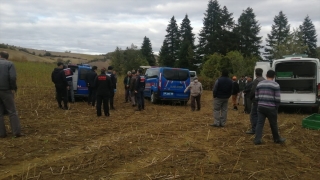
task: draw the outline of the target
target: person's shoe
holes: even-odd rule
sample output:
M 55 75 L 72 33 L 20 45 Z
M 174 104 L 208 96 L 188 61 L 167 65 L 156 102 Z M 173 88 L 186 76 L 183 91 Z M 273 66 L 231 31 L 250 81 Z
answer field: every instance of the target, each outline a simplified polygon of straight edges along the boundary
M 246 130 L 246 134 L 255 134 L 255 132 L 251 130 L 247 131 Z
M 274 144 L 275 143 L 281 144 L 285 142 L 287 140 L 284 138 L 279 138 L 278 140 L 274 140 Z
M 238 110 L 237 106 L 234 106 L 233 110 L 236 110 L 234 111 Z
M 261 145 L 262 143 L 262 141 L 260 140 L 258 141 L 254 140 L 254 144 L 257 145 Z
M 135 111 L 141 111 L 141 109 L 135 109 Z
M 12 137 L 16 138 L 20 138 L 18 137 L 26 136 L 24 134 L 20 133 L 18 134 L 16 134 Z
M 110 107 L 110 110 L 115 110 L 115 108 L 114 107 Z
M 215 124 L 210 124 L 210 126 L 217 127 L 221 127 L 219 125 Z
M 191 111 L 196 111 L 193 109 L 191 109 Z
M 70 108 L 66 106 L 62 108 L 65 110 L 70 110 Z
M 132 107 L 135 107 L 136 105 L 137 104 L 133 104 Z
M 111 115 L 108 113 L 104 115 L 107 117 L 109 117 Z
M 200 109 L 196 109 L 196 111 L 200 111 Z

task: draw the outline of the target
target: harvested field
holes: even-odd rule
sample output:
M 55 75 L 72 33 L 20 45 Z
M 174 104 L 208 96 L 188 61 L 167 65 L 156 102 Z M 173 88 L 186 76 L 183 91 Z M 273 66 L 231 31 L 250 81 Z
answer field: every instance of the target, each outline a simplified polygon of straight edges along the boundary
M 320 132 L 301 128 L 301 121 L 309 113 L 289 113 L 285 110 L 279 114 L 279 127 L 281 135 L 288 139 L 284 145 L 274 144 L 268 122 L 265 126 L 263 139 L 265 143 L 259 146 L 252 145 L 253 136 L 245 134 L 250 125 L 248 115 L 241 113 L 244 107 L 240 106 L 239 111 L 233 111 L 229 108 L 227 125 L 222 128 L 214 128 L 208 125 L 213 122 L 212 111 L 212 96 L 211 91 L 205 91 L 202 100 L 202 111 L 191 112 L 189 106 L 175 105 L 169 103 L 154 105 L 146 100 L 146 110 L 139 112 L 135 112 L 129 103 L 124 103 L 124 92 L 119 79 L 119 86 L 115 99 L 115 111 L 110 111 L 111 117 L 96 117 L 95 109 L 80 100 L 71 106 L 71 110 L 67 111 L 58 109 L 54 96 L 54 89 L 49 76 L 54 66 L 37 63 L 21 63 L 16 63 L 19 78 L 19 88 L 16 98 L 17 108 L 21 119 L 22 129 L 26 136 L 21 138 L 14 138 L 8 137 L 0 140 L 0 179 L 41 179 L 45 180 L 66 179 L 148 179 L 152 180 L 161 179 L 317 179 L 320 175 Z

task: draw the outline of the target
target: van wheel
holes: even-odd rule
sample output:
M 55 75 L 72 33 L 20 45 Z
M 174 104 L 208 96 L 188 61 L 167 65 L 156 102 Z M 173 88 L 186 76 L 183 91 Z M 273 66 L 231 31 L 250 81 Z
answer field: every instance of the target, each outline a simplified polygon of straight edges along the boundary
M 317 107 L 312 107 L 312 110 L 311 108 L 312 113 L 318 113 L 319 111 L 319 106 L 315 106 Z
M 153 91 L 150 98 L 151 103 L 156 104 L 157 102 L 157 100 Z

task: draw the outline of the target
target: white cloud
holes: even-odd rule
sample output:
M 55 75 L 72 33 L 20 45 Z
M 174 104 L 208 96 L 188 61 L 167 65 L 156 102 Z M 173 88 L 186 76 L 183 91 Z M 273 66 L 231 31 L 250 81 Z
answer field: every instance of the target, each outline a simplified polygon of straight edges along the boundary
M 171 17 L 175 16 L 178 25 L 180 25 L 183 18 L 187 13 L 193 27 L 193 31 L 197 36 L 202 26 L 202 21 L 207 8 L 208 0 L 156 0 L 152 1 L 148 0 L 70 0 L 9 0 L 0 0 L 0 43 L 6 43 L 26 47 L 56 51 L 72 50 L 72 52 L 91 53 L 104 53 L 114 51 L 117 46 L 123 48 L 131 45 L 131 43 L 141 46 L 144 36 L 148 37 L 152 44 L 154 52 L 158 52 L 161 46 L 166 33 L 166 29 Z M 316 0 L 309 0 L 305 1 L 295 0 L 267 0 L 263 1 L 249 0 L 219 0 L 221 7 L 226 6 L 236 22 L 242 11 L 248 7 L 252 8 L 261 26 L 260 36 L 265 40 L 266 36 L 270 32 L 274 17 L 282 10 L 287 16 L 292 28 L 300 25 L 308 14 L 315 26 L 318 33 L 320 32 L 320 3 Z M 318 36 L 318 42 L 320 42 L 320 36 Z

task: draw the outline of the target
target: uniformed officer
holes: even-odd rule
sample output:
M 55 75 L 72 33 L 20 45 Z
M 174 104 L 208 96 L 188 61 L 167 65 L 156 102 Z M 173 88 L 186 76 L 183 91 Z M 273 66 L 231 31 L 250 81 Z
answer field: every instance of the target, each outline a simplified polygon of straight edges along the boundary
M 144 105 L 144 96 L 145 82 L 145 78 L 142 74 L 142 70 L 140 68 L 137 72 L 135 87 L 135 91 L 137 99 L 138 109 L 135 111 L 139 111 L 144 110 L 145 106 Z
M 101 70 L 101 74 L 96 77 L 95 80 L 94 86 L 96 89 L 96 101 L 97 99 L 96 105 L 97 115 L 98 117 L 102 115 L 101 110 L 101 106 L 103 103 L 103 108 L 105 116 L 110 116 L 109 111 L 109 107 L 108 100 L 109 102 L 110 93 L 113 89 L 111 78 L 107 75 L 106 74 L 106 68 L 102 68 Z
M 116 91 L 116 78 L 114 74 L 113 73 L 113 67 L 111 66 L 108 67 L 108 72 L 105 74 L 107 75 L 111 78 L 112 88 L 112 90 L 110 92 L 110 98 L 109 100 L 110 104 L 110 108 L 111 110 L 115 110 L 114 105 L 114 95 Z

